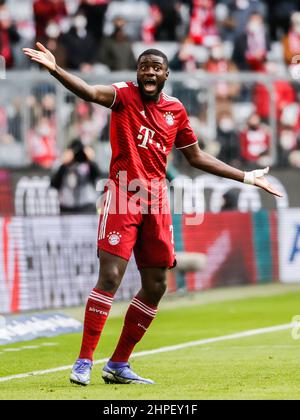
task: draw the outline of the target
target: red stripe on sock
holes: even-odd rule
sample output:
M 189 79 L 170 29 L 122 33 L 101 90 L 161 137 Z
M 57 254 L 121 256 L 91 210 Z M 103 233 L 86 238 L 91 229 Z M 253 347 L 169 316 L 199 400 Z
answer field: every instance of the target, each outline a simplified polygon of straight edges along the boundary
M 143 308 L 145 304 L 149 311 L 150 312 L 144 310 L 139 307 L 132 304 L 129 307 L 126 315 L 124 324 L 122 332 L 118 343 L 115 351 L 110 360 L 114 362 L 127 362 L 136 344 L 141 340 L 154 318 L 154 315 L 149 315 L 151 310 L 151 312 L 158 310 L 153 305 L 149 305 L 145 302 L 143 302 L 138 298 L 133 299 L 143 303 Z
M 101 301 L 102 296 L 107 299 L 107 298 L 113 298 L 114 296 L 106 292 L 101 291 L 93 288 L 92 294 L 89 298 L 87 302 L 85 314 L 84 327 L 81 350 L 80 353 L 79 358 L 93 360 L 93 355 L 96 348 L 98 344 L 99 340 L 110 310 L 111 304 L 105 300 Z M 97 299 L 96 294 L 99 298 L 99 301 L 94 299 Z

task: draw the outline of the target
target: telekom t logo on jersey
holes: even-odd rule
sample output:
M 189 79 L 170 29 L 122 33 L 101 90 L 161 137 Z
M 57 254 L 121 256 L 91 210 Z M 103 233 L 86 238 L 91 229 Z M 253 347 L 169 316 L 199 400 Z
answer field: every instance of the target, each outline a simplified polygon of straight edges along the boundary
M 139 147 L 144 147 L 142 148 L 148 149 L 147 145 L 149 141 L 150 145 L 151 144 L 155 134 L 155 131 L 148 128 L 142 125 L 139 131 L 140 134 L 137 137 L 138 140 L 143 140 L 141 144 L 138 144 Z
M 138 146 L 144 148 L 148 150 L 148 146 L 147 148 L 148 143 L 151 144 L 155 144 L 153 145 L 164 152 L 166 152 L 167 149 L 166 146 L 162 146 L 161 143 L 157 142 L 153 140 L 155 135 L 155 131 L 148 128 L 149 127 L 141 126 L 139 131 L 139 135 L 137 137 L 138 140 L 142 140 L 142 144 L 138 144 Z

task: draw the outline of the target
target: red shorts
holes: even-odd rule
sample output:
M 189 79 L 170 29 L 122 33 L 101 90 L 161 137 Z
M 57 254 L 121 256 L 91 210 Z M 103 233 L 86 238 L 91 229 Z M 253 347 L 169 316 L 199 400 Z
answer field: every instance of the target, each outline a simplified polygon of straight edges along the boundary
M 134 251 L 135 258 L 138 268 L 154 268 L 159 267 L 171 268 L 175 266 L 176 262 L 175 257 L 172 218 L 170 212 L 159 212 L 159 214 L 151 214 L 151 212 L 145 214 L 141 211 L 135 214 L 124 210 L 120 211 L 119 205 L 120 197 L 124 197 L 126 193 L 122 192 L 117 188 L 115 192 L 108 191 L 105 198 L 102 203 L 99 223 L 98 238 L 98 249 L 120 257 L 128 261 Z

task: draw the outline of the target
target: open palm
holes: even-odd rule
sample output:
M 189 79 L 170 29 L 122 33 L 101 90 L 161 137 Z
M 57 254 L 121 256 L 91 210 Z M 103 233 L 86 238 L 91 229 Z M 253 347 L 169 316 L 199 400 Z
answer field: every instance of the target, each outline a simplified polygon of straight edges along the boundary
M 266 169 L 253 171 L 256 173 L 255 180 L 255 185 L 263 189 L 269 193 L 274 195 L 278 197 L 282 197 L 283 195 L 282 193 L 278 191 L 269 183 L 267 179 L 264 175 L 265 175 L 269 172 L 269 168 L 264 168 Z
M 54 56 L 48 49 L 44 47 L 44 45 L 38 42 L 36 44 L 38 50 L 36 50 L 29 48 L 23 48 L 23 50 L 24 54 L 31 58 L 31 60 L 36 62 L 40 64 L 50 71 L 54 71 L 56 66 L 56 61 Z

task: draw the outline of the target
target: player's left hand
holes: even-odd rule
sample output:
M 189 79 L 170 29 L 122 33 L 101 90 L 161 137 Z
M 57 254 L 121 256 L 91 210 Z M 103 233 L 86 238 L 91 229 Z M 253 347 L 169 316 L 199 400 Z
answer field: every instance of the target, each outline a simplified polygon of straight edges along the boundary
M 270 184 L 265 176 L 269 171 L 269 167 L 260 170 L 256 170 L 252 171 L 254 175 L 254 185 L 263 189 L 269 193 L 278 197 L 283 197 L 282 193 L 278 191 Z

